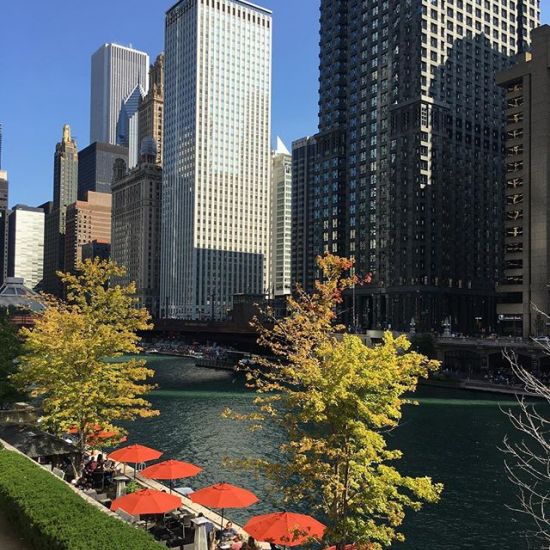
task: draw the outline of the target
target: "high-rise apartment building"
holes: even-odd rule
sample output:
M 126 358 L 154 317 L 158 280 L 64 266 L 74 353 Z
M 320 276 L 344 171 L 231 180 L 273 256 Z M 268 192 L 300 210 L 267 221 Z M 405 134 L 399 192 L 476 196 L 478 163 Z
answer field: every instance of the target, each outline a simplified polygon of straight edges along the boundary
M 43 274 L 44 246 L 44 209 L 17 204 L 11 211 L 9 217 L 9 233 L 8 276 L 22 278 L 26 287 L 33 289 L 42 282 Z
M 78 200 L 67 207 L 67 215 L 65 245 L 65 271 L 74 272 L 78 263 L 82 261 L 82 247 L 86 244 L 95 241 L 107 244 L 111 242 L 111 195 L 106 193 L 88 192 L 86 200 L 82 201 Z
M 269 211 L 270 179 L 271 12 L 243 0 L 181 0 L 166 13 L 165 58 L 165 91 L 161 260 L 161 316 L 172 318 L 225 318 L 232 307 L 233 296 L 238 293 L 264 294 L 268 289 L 270 215 Z
M 43 288 L 46 292 L 59 296 L 62 292 L 62 286 L 56 272 L 64 270 L 66 216 L 67 206 L 77 200 L 78 180 L 78 154 L 76 141 L 71 138 L 70 126 L 66 124 L 63 128 L 62 140 L 57 144 L 54 159 L 54 197 L 52 210 L 46 215 L 45 222 Z
M 159 301 L 160 266 L 160 230 L 162 179 L 162 169 L 157 162 L 157 150 L 155 141 L 151 136 L 143 139 L 140 160 L 138 166 L 115 181 L 113 185 L 112 232 L 112 259 L 127 269 L 126 275 L 121 282 L 128 283 L 132 281 L 136 282 L 136 295 L 140 304 L 148 309 L 154 317 L 158 315 Z
M 95 142 L 83 149 L 78 154 L 78 200 L 84 200 L 88 191 L 110 193 L 114 175 L 114 167 L 116 159 L 121 159 L 128 165 L 128 148 L 113 144 Z
M 9 192 L 8 173 L 4 170 L 0 170 L 0 285 L 2 285 L 7 275 L 8 255 L 8 198 Z
M 352 321 L 366 328 L 390 328 L 408 330 L 413 320 L 419 330 L 439 329 L 446 318 L 457 332 L 495 330 L 494 286 L 501 270 L 503 193 L 502 135 L 504 116 L 503 93 L 495 83 L 495 73 L 509 65 L 511 57 L 524 47 L 539 19 L 538 0 L 455 1 L 451 2 L 379 0 L 321 0 L 320 104 L 317 143 L 317 171 L 313 195 L 311 232 L 312 256 L 307 263 L 313 265 L 315 255 L 327 251 L 355 258 L 357 275 L 372 273 L 372 283 L 356 289 L 356 318 Z
M 270 277 L 271 291 L 274 296 L 283 296 L 291 293 L 291 247 L 292 225 L 292 156 L 280 138 L 277 138 L 277 145 L 272 155 L 271 186 L 271 272 Z
M 316 158 L 316 141 L 314 137 L 305 137 L 292 142 L 292 209 L 291 284 L 298 285 L 302 288 L 309 289 L 313 288 L 315 263 L 312 245 L 312 232 L 309 227 L 313 219 L 312 207 L 313 199 L 313 191 L 316 183 L 315 176 L 317 167 Z
M 160 53 L 157 57 L 154 64 L 150 66 L 149 77 L 149 91 L 139 107 L 139 114 L 138 129 L 139 135 L 138 142 L 141 146 L 144 138 L 149 137 L 153 138 L 157 147 L 157 163 L 162 165 L 162 149 L 164 94 L 164 53 Z
M 531 52 L 523 54 L 522 58 L 513 66 L 497 75 L 497 81 L 506 90 L 505 179 L 504 266 L 503 276 L 497 289 L 498 330 L 501 334 L 527 337 L 550 334 L 547 320 L 541 312 L 550 312 L 550 191 L 550 26 L 545 25 L 533 31 Z
M 121 117 L 123 105 L 137 88 L 141 87 L 144 94 L 148 89 L 148 78 L 149 56 L 145 53 L 132 48 L 112 43 L 103 45 L 92 55 L 91 72 L 91 100 L 90 123 L 90 143 L 99 142 L 114 144 L 120 144 L 117 134 Z

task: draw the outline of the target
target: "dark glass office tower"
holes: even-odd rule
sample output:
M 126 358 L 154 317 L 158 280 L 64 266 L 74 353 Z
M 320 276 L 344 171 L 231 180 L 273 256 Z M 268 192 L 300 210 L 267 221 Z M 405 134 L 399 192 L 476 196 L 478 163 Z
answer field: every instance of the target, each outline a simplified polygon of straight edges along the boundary
M 346 322 L 368 328 L 408 330 L 413 319 L 418 330 L 440 329 L 446 319 L 455 332 L 494 331 L 494 288 L 501 269 L 503 209 L 503 93 L 495 84 L 495 72 L 509 65 L 511 59 L 529 39 L 531 29 L 539 23 L 537 0 L 476 2 L 409 0 L 321 0 L 319 132 L 317 142 L 317 169 L 313 192 L 310 266 L 316 254 L 328 251 L 355 258 L 358 275 L 373 274 L 372 284 L 355 289 L 355 319 L 350 318 L 352 296 L 344 306 Z
M 111 186 L 114 176 L 114 165 L 116 160 L 120 158 L 128 165 L 128 148 L 122 146 L 99 142 L 95 142 L 78 152 L 78 200 L 86 200 L 87 192 L 89 191 L 107 193 L 111 193 Z

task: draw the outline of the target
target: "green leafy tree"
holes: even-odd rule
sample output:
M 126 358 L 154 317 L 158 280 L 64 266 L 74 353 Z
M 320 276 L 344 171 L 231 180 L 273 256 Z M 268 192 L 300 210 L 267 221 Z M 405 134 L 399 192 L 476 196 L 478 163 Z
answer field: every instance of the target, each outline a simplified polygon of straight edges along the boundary
M 0 311 L 0 407 L 5 406 L 25 398 L 25 394 L 15 386 L 10 377 L 16 371 L 16 366 L 15 362 L 21 351 L 21 341 L 18 335 L 16 326 L 10 320 L 8 311 Z
M 443 485 L 433 483 L 429 477 L 413 477 L 402 475 L 393 464 L 402 457 L 402 451 L 388 448 L 384 433 L 398 426 L 404 404 L 409 402 L 403 394 L 415 390 L 419 378 L 426 376 L 439 365 L 416 352 L 408 352 L 410 344 L 405 337 L 395 338 L 387 332 L 381 345 L 369 349 L 358 336 L 337 334 L 343 328 L 336 324 L 336 305 L 342 301 L 342 291 L 358 281 L 345 275 L 353 265 L 349 260 L 328 255 L 317 260 L 325 276 L 310 296 L 299 290 L 296 298 L 289 298 L 289 314 L 287 318 L 258 325 L 261 343 L 272 351 L 274 359 L 258 359 L 259 367 L 247 371 L 248 384 L 258 392 L 256 399 L 257 410 L 249 415 L 238 415 L 228 410 L 226 416 L 250 421 L 252 429 L 261 429 L 267 421 L 276 422 L 285 435 L 279 450 L 280 460 L 250 459 L 239 463 L 267 477 L 282 496 L 283 504 L 300 503 L 305 509 L 318 512 L 327 520 L 326 543 L 342 547 L 347 543 L 374 550 L 405 539 L 399 528 L 404 519 L 406 509 L 419 510 L 425 502 L 437 502 Z
M 23 351 L 18 370 L 13 379 L 22 388 L 43 400 L 44 424 L 57 433 L 64 433 L 71 429 L 77 432 L 79 449 L 82 453 L 91 440 L 95 446 L 113 443 L 108 439 L 101 440 L 96 437 L 98 427 L 107 432 L 115 432 L 117 439 L 125 433 L 116 422 L 159 414 L 144 397 L 153 387 L 145 382 L 154 372 L 145 367 L 145 361 L 134 358 L 122 361 L 111 360 L 123 355 L 137 353 L 139 338 L 135 331 L 150 329 L 148 311 L 136 306 L 135 285 L 109 284 L 113 279 L 124 275 L 125 270 L 113 262 L 97 260 L 80 264 L 76 274 L 59 274 L 66 287 L 67 302 L 48 300 L 44 311 L 32 329 L 21 329 L 24 338 Z M 76 469 L 81 470 L 80 462 Z

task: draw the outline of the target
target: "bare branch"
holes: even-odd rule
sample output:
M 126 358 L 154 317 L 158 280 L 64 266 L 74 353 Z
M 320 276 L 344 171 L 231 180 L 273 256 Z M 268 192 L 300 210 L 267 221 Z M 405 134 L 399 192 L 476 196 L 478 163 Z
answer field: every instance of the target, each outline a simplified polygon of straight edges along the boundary
M 543 542 L 545 548 L 550 548 L 550 420 L 540 412 L 542 408 L 526 400 L 524 396 L 517 396 L 519 411 L 502 410 L 521 437 L 519 441 L 513 442 L 506 436 L 501 451 L 505 454 L 505 468 L 508 479 L 517 487 L 518 504 L 509 508 L 532 519 L 533 529 L 530 535 L 536 540 Z M 514 375 L 520 380 L 526 392 L 550 406 L 550 389 L 534 375 L 519 364 L 515 352 L 506 350 L 503 355 L 509 362 Z

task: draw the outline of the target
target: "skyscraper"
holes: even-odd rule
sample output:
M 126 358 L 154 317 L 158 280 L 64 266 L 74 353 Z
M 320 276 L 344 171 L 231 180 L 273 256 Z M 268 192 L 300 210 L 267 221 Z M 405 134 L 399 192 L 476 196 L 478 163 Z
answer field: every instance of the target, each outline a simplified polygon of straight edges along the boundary
M 121 159 L 128 165 L 128 149 L 122 146 L 105 143 L 95 142 L 78 152 L 78 200 L 84 200 L 88 191 L 107 193 L 111 193 L 111 185 L 113 181 L 115 160 Z
M 292 209 L 291 284 L 298 285 L 302 288 L 310 290 L 313 286 L 315 265 L 312 244 L 313 235 L 309 228 L 313 218 L 312 206 L 313 200 L 313 191 L 315 187 L 316 159 L 316 141 L 314 137 L 305 137 L 292 142 Z
M 271 194 L 271 268 L 270 283 L 274 296 L 286 295 L 291 293 L 291 246 L 292 224 L 292 156 L 280 138 L 277 138 L 277 146 L 273 152 L 271 177 L 272 181 Z
M 138 111 L 145 95 L 143 90 L 139 84 L 132 91 L 123 101 L 117 126 L 117 143 L 128 148 L 128 164 L 129 168 L 133 168 L 137 164 L 138 156 L 138 144 L 139 132 L 138 127 L 139 115 Z
M 494 285 L 500 273 L 502 252 L 503 172 L 502 165 L 503 93 L 496 85 L 494 77 L 529 40 L 530 31 L 540 20 L 537 0 L 477 2 L 389 1 L 321 0 L 320 100 L 316 179 L 313 197 L 311 230 L 312 255 L 328 251 L 355 258 L 357 275 L 373 274 L 372 283 L 357 289 L 356 323 L 369 328 L 409 329 L 412 319 L 420 330 L 438 329 L 446 318 L 454 329 L 463 332 L 494 330 Z
M 139 118 L 138 125 L 139 137 L 138 142 L 141 146 L 145 137 L 152 137 L 156 143 L 157 151 L 157 163 L 162 165 L 162 146 L 164 97 L 164 53 L 160 53 L 157 57 L 154 64 L 150 66 L 149 77 L 149 91 L 139 107 Z
M 548 335 L 549 331 L 547 320 L 541 312 L 550 313 L 550 297 L 548 289 L 550 278 L 550 165 L 550 56 L 550 26 L 545 25 L 533 31 L 531 52 L 523 55 L 514 66 L 497 75 L 497 81 L 506 90 L 505 180 L 504 271 L 497 292 L 498 331 L 503 334 L 526 337 Z
M 43 290 L 56 295 L 60 295 L 62 290 L 56 271 L 64 270 L 66 215 L 67 206 L 76 201 L 78 185 L 78 157 L 77 144 L 71 137 L 70 127 L 66 124 L 63 128 L 62 140 L 57 144 L 54 159 L 54 197 L 52 211 L 46 215 L 45 224 L 44 257 L 44 267 Z
M 0 170 L 0 286 L 4 281 L 7 275 L 8 249 L 8 192 L 9 188 L 8 179 L 8 173 L 4 170 Z
M 17 204 L 11 211 L 9 217 L 9 249 L 8 276 L 22 278 L 26 287 L 33 289 L 42 282 L 43 274 L 44 244 L 44 209 Z
M 269 264 L 270 121 L 271 69 L 271 12 L 243 0 L 181 0 L 166 13 L 165 58 L 165 93 L 162 216 L 161 291 L 161 316 L 173 318 L 226 318 L 236 293 L 261 294 L 266 292 Z
M 112 235 L 112 258 L 120 265 L 124 266 L 127 271 L 121 283 L 136 282 L 136 296 L 142 306 L 147 307 L 153 316 L 158 316 L 160 271 L 160 232 L 162 169 L 157 162 L 157 150 L 155 140 L 150 136 L 143 139 L 139 165 L 113 182 Z
M 145 53 L 131 48 L 112 43 L 103 45 L 92 55 L 91 75 L 90 143 L 97 142 L 110 143 L 114 145 L 119 144 L 117 137 L 117 129 L 123 104 L 135 90 L 136 86 L 140 86 L 145 94 L 148 89 L 148 76 L 149 56 Z

